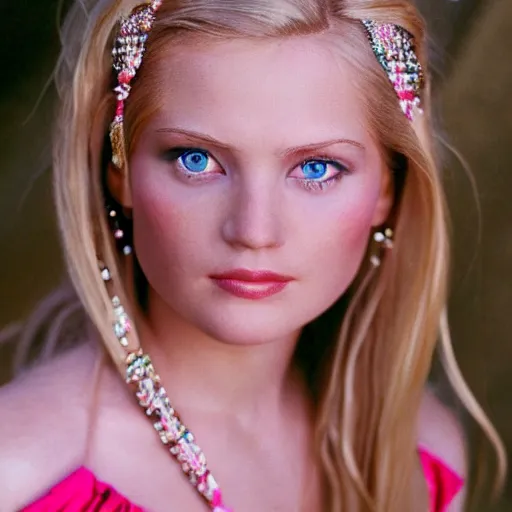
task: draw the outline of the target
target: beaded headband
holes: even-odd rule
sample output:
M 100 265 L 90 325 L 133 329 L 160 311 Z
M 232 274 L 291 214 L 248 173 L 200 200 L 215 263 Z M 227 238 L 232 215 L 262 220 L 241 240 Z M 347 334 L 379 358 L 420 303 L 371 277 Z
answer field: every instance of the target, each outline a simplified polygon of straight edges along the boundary
M 124 132 L 123 126 L 124 118 L 124 104 L 131 91 L 131 82 L 142 63 L 142 58 L 145 51 L 145 44 L 154 22 L 157 11 L 162 4 L 162 0 L 153 0 L 134 8 L 128 17 L 121 20 L 119 32 L 112 51 L 113 67 L 117 75 L 117 85 L 114 90 L 117 96 L 117 101 L 115 117 L 110 128 L 110 136 L 112 147 L 112 162 L 119 168 L 123 168 L 125 163 Z
M 379 62 L 386 72 L 398 96 L 401 108 L 408 119 L 412 120 L 415 108 L 421 111 L 420 93 L 424 83 L 424 77 L 422 68 L 414 49 L 414 39 L 410 33 L 398 25 L 378 23 L 370 20 L 363 20 L 363 24 L 366 30 L 373 51 Z
M 114 69 L 117 74 L 117 84 L 114 90 L 117 98 L 116 114 L 110 128 L 110 136 L 112 147 L 112 162 L 119 168 L 123 168 L 125 163 L 124 132 L 123 128 L 124 116 L 124 104 L 131 91 L 131 83 L 141 65 L 147 39 L 156 17 L 156 13 L 162 4 L 162 0 L 152 0 L 134 8 L 128 17 L 122 19 L 112 52 Z M 420 93 L 424 82 L 423 70 L 415 53 L 413 36 L 399 25 L 383 24 L 370 20 L 363 20 L 362 23 L 366 30 L 374 54 L 385 71 L 398 96 L 401 108 L 408 119 L 412 121 L 414 109 L 421 111 Z

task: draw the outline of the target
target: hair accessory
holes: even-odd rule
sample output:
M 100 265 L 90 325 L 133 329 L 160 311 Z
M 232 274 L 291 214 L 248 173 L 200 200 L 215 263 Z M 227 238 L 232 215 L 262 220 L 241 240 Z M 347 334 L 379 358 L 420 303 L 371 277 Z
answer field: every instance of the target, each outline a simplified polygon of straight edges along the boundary
M 126 353 L 125 363 L 125 381 L 133 391 L 140 406 L 144 409 L 146 416 L 150 419 L 162 442 L 181 466 L 183 471 L 192 485 L 205 500 L 213 512 L 231 512 L 223 503 L 222 493 L 215 479 L 207 467 L 206 458 L 200 447 L 196 443 L 193 434 L 187 429 L 174 409 L 155 369 L 149 356 L 140 349 L 130 350 L 130 343 L 129 338 L 132 328 L 130 320 L 118 296 L 114 295 L 111 299 L 112 308 L 115 320 L 113 324 L 113 332 Z M 101 277 L 107 287 L 112 287 L 112 275 L 108 268 L 100 261 L 99 266 Z
M 372 254 L 370 258 L 371 264 L 375 267 L 381 266 L 381 257 L 380 253 L 384 250 L 389 250 L 393 248 L 393 238 L 394 234 L 392 229 L 387 228 L 382 231 L 376 231 L 373 236 L 373 240 L 377 243 L 380 249 L 378 254 Z
M 414 38 L 408 31 L 398 25 L 390 24 L 383 24 L 370 20 L 362 20 L 374 53 L 387 75 L 395 90 L 400 102 L 400 106 L 408 119 L 412 120 L 415 106 L 421 113 L 421 104 L 420 93 L 424 83 L 424 76 L 422 68 L 414 49 Z
M 121 20 L 119 32 L 112 51 L 114 69 L 117 73 L 117 85 L 114 90 L 117 95 L 117 103 L 115 117 L 110 128 L 110 136 L 112 147 L 112 162 L 119 168 L 123 168 L 125 163 L 124 132 L 123 128 L 124 116 L 124 103 L 131 91 L 131 83 L 141 65 L 147 39 L 154 22 L 156 13 L 162 4 L 162 0 L 153 0 L 134 8 L 128 17 Z

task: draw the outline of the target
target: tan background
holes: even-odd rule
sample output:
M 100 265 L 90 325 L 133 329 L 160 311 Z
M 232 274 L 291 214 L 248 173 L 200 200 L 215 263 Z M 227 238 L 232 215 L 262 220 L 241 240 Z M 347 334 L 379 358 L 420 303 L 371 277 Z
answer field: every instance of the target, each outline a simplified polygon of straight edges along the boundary
M 512 0 L 479 1 L 419 0 L 433 33 L 432 56 L 436 71 L 436 94 L 439 113 L 445 121 L 440 133 L 458 148 L 466 159 L 476 180 L 481 211 L 481 235 L 479 231 L 479 216 L 469 179 L 457 161 L 447 155 L 445 179 L 452 213 L 455 262 L 453 272 L 453 292 L 450 311 L 457 356 L 468 381 L 492 417 L 511 452 L 512 442 L 512 204 L 510 198 L 512 188 Z M 31 112 L 51 73 L 58 49 L 58 40 L 55 28 L 56 0 L 9 3 L 1 0 L 0 17 L 3 21 L 0 50 L 0 267 L 0 327 L 13 324 L 23 318 L 42 295 L 61 281 L 62 266 L 51 201 L 50 178 L 47 167 L 53 110 L 52 103 L 53 93 L 50 88 L 32 117 Z M 7 380 L 8 349 L 0 347 L 0 382 Z M 505 499 L 493 510 L 512 512 L 512 489 L 509 485 Z M 492 510 L 487 506 L 479 505 L 477 511 Z

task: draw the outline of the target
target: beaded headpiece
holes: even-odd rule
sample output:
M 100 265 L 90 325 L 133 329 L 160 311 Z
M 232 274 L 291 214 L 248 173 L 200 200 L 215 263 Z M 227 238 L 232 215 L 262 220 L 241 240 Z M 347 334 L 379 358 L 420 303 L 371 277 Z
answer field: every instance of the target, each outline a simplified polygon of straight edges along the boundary
M 110 135 L 112 147 L 112 161 L 119 168 L 124 167 L 125 161 L 124 134 L 123 126 L 124 118 L 124 104 L 130 93 L 132 81 L 142 62 L 148 35 L 152 28 L 156 14 L 163 0 L 151 0 L 136 7 L 129 16 L 121 20 L 119 32 L 112 51 L 114 69 L 117 74 L 117 84 L 114 90 L 117 96 L 117 104 L 115 116 L 110 128 Z M 370 20 L 363 20 L 362 23 L 366 30 L 373 52 L 384 69 L 398 96 L 401 108 L 408 119 L 412 120 L 414 109 L 420 110 L 420 95 L 424 80 L 422 68 L 414 49 L 414 40 L 412 35 L 400 26 L 380 23 Z
M 117 74 L 117 85 L 114 90 L 117 96 L 117 103 L 115 117 L 110 128 L 110 135 L 112 147 L 112 160 L 115 165 L 120 168 L 124 167 L 125 161 L 124 136 L 123 124 L 124 120 L 124 103 L 131 91 L 131 82 L 135 76 L 137 71 L 142 63 L 142 59 L 145 51 L 145 46 L 149 33 L 152 29 L 156 13 L 162 4 L 162 0 L 153 0 L 134 8 L 128 17 L 121 20 L 119 32 L 112 51 L 114 69 Z
M 401 108 L 408 119 L 412 121 L 414 109 L 420 110 L 421 103 L 420 95 L 424 80 L 422 68 L 414 49 L 414 40 L 412 35 L 402 27 L 391 24 L 383 24 L 370 20 L 363 20 L 363 24 L 367 32 L 373 51 L 379 62 L 386 72 L 398 96 Z

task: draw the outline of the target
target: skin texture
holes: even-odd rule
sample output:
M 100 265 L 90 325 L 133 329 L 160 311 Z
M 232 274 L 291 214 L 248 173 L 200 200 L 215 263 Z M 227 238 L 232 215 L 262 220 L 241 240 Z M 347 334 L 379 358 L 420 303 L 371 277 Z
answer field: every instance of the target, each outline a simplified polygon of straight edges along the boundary
M 180 46 L 179 54 L 168 51 L 159 70 L 161 107 L 144 128 L 130 157 L 130 171 L 110 168 L 110 190 L 134 218 L 134 249 L 150 285 L 149 308 L 137 323 L 144 348 L 151 354 L 172 401 L 196 436 L 231 508 L 245 512 L 321 510 L 321 485 L 312 448 L 313 405 L 300 375 L 293 369 L 292 356 L 300 329 L 336 301 L 350 285 L 363 259 L 371 229 L 384 223 L 393 200 L 390 178 L 364 116 L 363 105 L 355 90 L 351 67 L 319 37 L 266 42 L 233 41 L 204 46 Z M 88 438 L 84 419 L 91 405 L 85 398 L 72 403 L 77 410 L 71 416 L 62 404 L 87 386 L 99 353 L 87 346 L 48 367 L 42 367 L 0 393 L 0 406 L 15 410 L 24 430 L 23 414 L 31 408 L 32 419 L 52 417 L 52 426 L 40 431 L 37 439 L 53 438 L 52 451 L 33 439 L 25 430 L 21 434 L 28 443 L 6 443 L 20 437 L 19 429 L 3 425 L 0 437 L 9 464 L 0 464 L 0 489 L 14 509 L 34 498 L 79 464 L 84 464 L 130 499 L 152 510 L 202 511 L 204 506 L 161 446 L 151 427 L 129 397 L 119 377 L 108 367 L 99 379 L 93 435 Z M 236 268 L 271 270 L 294 278 L 278 295 L 257 301 L 238 298 L 220 289 L 208 276 Z M 341 179 L 321 191 L 304 184 L 303 161 L 328 157 L 348 169 Z M 169 149 L 178 146 L 200 147 L 212 154 L 207 174 L 188 179 L 169 156 Z M 134 464 L 130 448 L 137 446 L 137 463 L 151 462 L 151 471 L 125 471 Z M 51 401 L 57 388 L 63 402 L 59 407 Z M 182 130 L 203 133 L 201 141 Z M 26 457 L 32 457 L 30 467 L 37 468 L 27 473 Z M 65 415 L 64 429 L 55 419 Z M 427 407 L 442 407 L 434 400 Z M 329 177 L 337 171 L 329 165 Z

